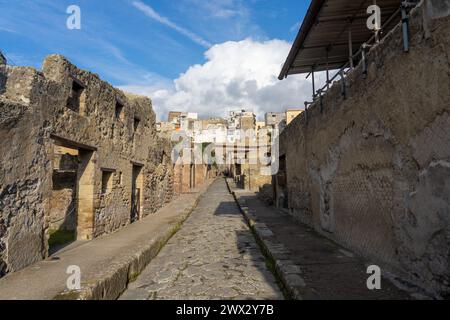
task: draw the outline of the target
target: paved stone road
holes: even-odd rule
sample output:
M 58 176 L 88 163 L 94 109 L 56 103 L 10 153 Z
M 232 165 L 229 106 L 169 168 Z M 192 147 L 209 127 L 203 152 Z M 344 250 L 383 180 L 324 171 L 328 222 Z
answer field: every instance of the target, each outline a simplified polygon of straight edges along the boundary
M 169 242 L 138 278 L 135 282 L 131 283 L 121 299 L 133 300 L 156 299 L 284 299 L 271 272 L 266 267 L 265 260 L 252 234 L 246 224 L 233 198 L 229 193 L 224 180 L 220 179 L 212 184 L 208 191 L 201 199 L 198 206 L 180 230 Z

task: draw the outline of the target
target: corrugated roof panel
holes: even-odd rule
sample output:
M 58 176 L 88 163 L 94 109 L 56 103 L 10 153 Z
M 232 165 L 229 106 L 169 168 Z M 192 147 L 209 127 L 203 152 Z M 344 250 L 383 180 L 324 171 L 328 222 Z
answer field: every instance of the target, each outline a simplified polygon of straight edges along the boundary
M 297 37 L 280 75 L 280 80 L 290 74 L 303 73 L 309 73 L 314 66 L 316 71 L 321 71 L 326 70 L 327 62 L 327 48 L 328 50 L 328 67 L 331 69 L 339 68 L 349 61 L 349 28 L 351 27 L 353 54 L 357 52 L 362 44 L 369 40 L 373 36 L 373 32 L 367 28 L 366 23 L 368 18 L 367 9 L 370 5 L 374 4 L 374 0 L 313 0 Z M 381 9 L 382 17 L 382 24 L 390 18 L 400 7 L 402 0 L 377 0 L 376 3 Z M 398 20 L 394 20 L 384 31 L 386 33 L 396 24 L 400 22 L 400 15 Z

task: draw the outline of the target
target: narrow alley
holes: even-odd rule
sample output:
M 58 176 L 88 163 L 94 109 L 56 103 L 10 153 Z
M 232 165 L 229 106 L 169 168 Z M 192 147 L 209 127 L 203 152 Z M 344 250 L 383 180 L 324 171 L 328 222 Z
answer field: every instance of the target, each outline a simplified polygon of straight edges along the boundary
M 0 301 L 109 301 L 129 317 L 128 301 L 165 316 L 213 318 L 215 312 L 222 317 L 288 318 L 288 311 L 304 314 L 310 301 L 311 312 L 329 312 L 335 317 L 337 308 L 317 305 L 316 301 L 379 301 L 450 300 L 450 0 L 318 0 L 296 1 L 187 0 L 79 1 L 75 4 L 58 1 L 0 1 Z M 371 316 L 374 310 L 384 317 L 385 307 L 366 307 Z M 346 317 L 355 308 L 342 304 Z M 11 305 L 15 317 L 18 310 L 34 310 Z
M 169 242 L 134 282 L 130 284 L 128 290 L 122 295 L 121 299 L 252 299 L 283 299 L 283 295 L 280 290 L 273 275 L 268 269 L 264 258 L 233 197 L 229 192 L 223 179 L 218 179 L 210 187 L 201 199 L 198 205 L 181 229 Z

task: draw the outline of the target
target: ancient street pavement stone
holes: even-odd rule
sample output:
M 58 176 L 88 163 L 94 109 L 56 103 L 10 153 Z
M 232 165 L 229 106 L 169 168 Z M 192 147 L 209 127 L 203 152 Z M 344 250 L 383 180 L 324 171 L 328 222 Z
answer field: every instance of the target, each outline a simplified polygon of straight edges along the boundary
M 245 203 L 243 211 L 250 221 L 258 238 L 275 262 L 275 270 L 292 298 L 299 300 L 398 300 L 411 299 L 410 292 L 402 290 L 405 286 L 398 282 L 399 287 L 394 285 L 392 277 L 382 277 L 382 290 L 369 290 L 367 286 L 368 273 L 367 268 L 371 263 L 347 250 L 312 229 L 294 220 L 293 217 L 273 207 L 268 206 L 254 193 L 237 188 L 233 180 L 228 178 L 231 190 L 235 193 L 238 204 Z
M 138 278 L 132 283 L 120 299 L 186 299 L 190 300 L 201 299 L 284 299 L 272 273 L 268 270 L 263 256 L 233 198 L 229 193 L 224 180 L 220 179 L 213 183 L 181 230 L 174 236 Z

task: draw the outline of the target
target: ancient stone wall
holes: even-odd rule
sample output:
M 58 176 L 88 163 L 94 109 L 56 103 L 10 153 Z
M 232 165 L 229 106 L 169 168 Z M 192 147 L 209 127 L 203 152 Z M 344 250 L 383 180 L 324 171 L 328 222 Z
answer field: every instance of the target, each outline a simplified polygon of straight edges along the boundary
M 0 275 L 19 269 L 43 258 L 46 252 L 44 235 L 43 231 L 46 227 L 44 212 L 49 203 L 44 201 L 47 195 L 45 191 L 51 183 L 51 177 L 47 173 L 52 172 L 52 164 L 49 158 L 50 146 L 44 139 L 50 135 L 49 123 L 44 120 L 45 111 L 30 104 L 30 82 L 40 75 L 34 70 L 29 68 L 15 68 L 5 67 L 2 74 L 5 80 L 1 89 L 0 104 L 0 235 Z
M 241 183 L 243 188 L 247 190 L 254 191 L 258 191 L 266 185 L 270 185 L 272 181 L 272 177 L 269 175 L 263 175 L 261 169 L 262 171 L 263 166 L 259 165 L 243 165 L 242 168 Z
M 450 294 L 450 70 L 450 8 L 438 8 L 444 4 L 439 1 L 427 1 L 411 13 L 410 24 L 411 49 L 409 53 L 403 53 L 401 25 L 397 26 L 378 46 L 372 48 L 368 56 L 368 75 L 364 77 L 361 63 L 345 80 L 346 96 L 341 95 L 341 82 L 335 83 L 323 98 L 323 109 L 318 100 L 308 111 L 295 119 L 281 135 L 281 153 L 286 152 L 286 164 L 288 203 L 291 214 L 300 220 L 313 226 L 321 233 L 356 251 L 405 279 L 437 295 L 446 296 Z
M 77 239 L 90 239 L 114 231 L 123 226 L 154 212 L 171 200 L 174 194 L 173 185 L 173 168 L 170 157 L 171 145 L 167 140 L 156 135 L 155 118 L 150 99 L 124 93 L 103 81 L 96 75 L 79 69 L 59 55 L 51 55 L 45 60 L 42 72 L 29 68 L 0 66 L 0 276 L 20 269 L 47 256 L 49 235 L 55 228 L 76 229 Z

